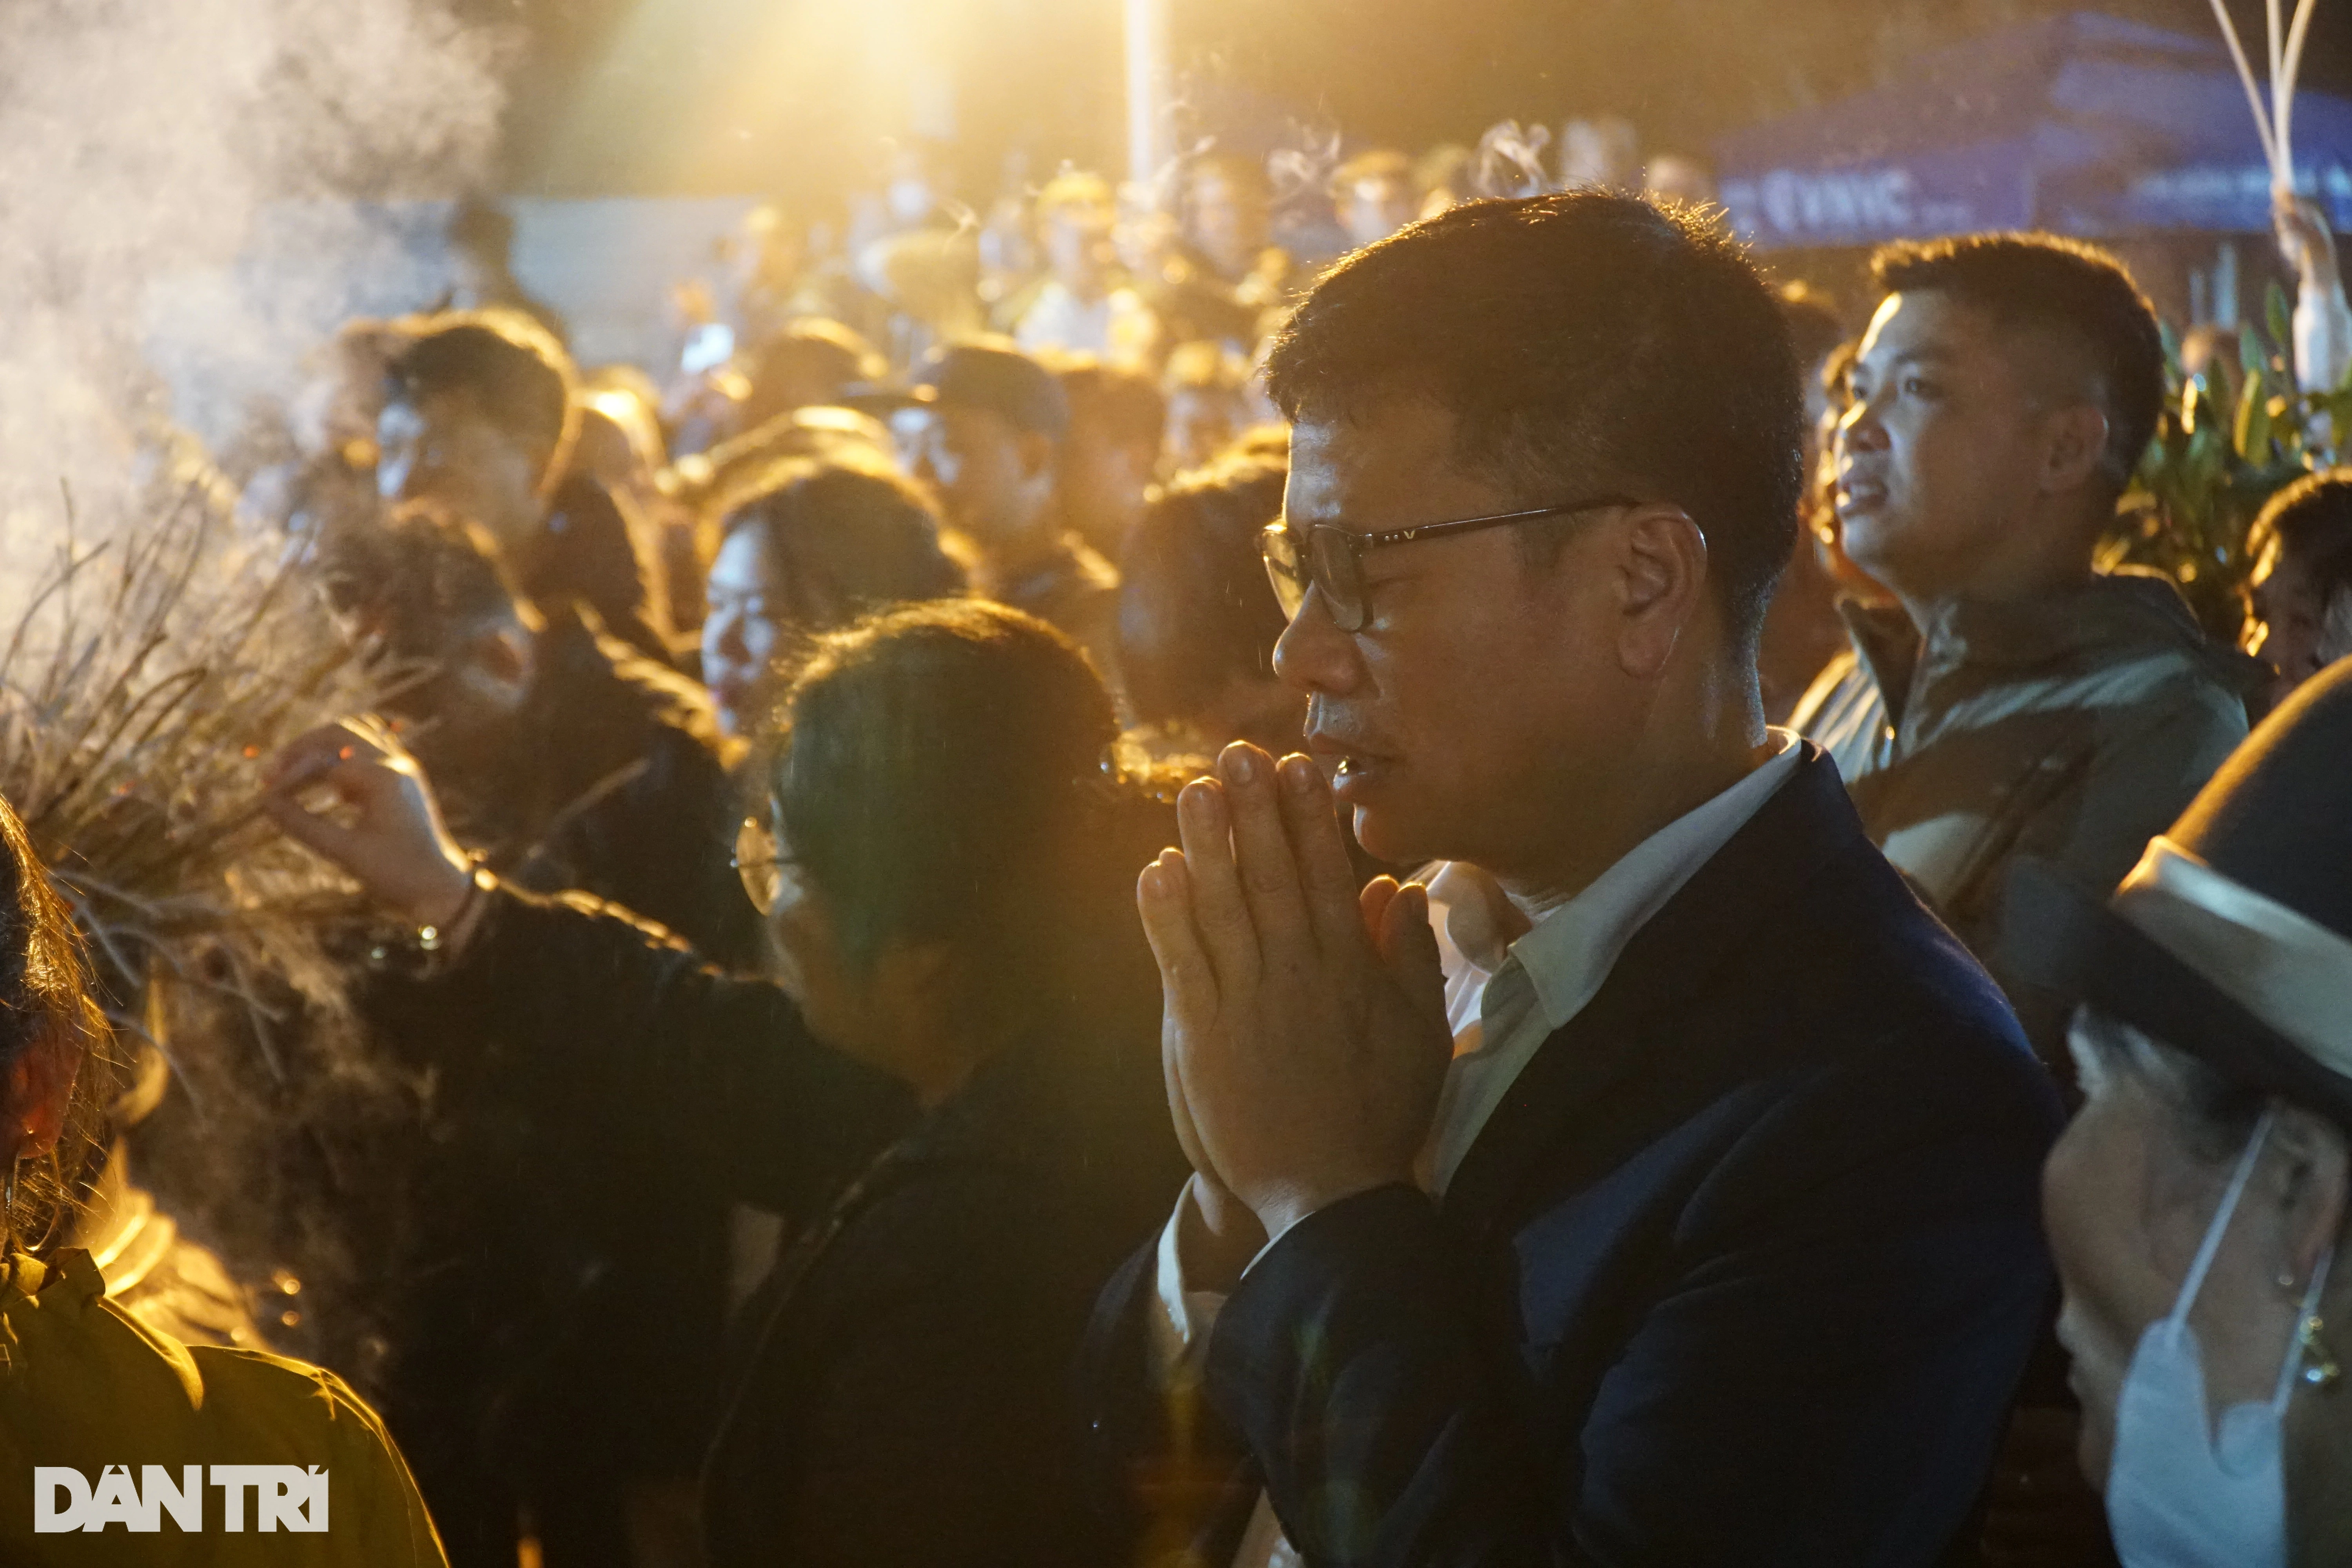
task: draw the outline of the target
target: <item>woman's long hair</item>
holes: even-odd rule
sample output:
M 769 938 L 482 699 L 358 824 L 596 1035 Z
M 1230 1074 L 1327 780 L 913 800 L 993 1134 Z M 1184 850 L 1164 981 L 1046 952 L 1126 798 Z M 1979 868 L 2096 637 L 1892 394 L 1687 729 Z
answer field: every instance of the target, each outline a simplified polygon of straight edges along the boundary
M 110 1031 L 96 999 L 83 941 L 14 808 L 0 799 L 0 847 L 5 847 L 8 898 L 0 910 L 0 1075 L 11 1070 L 25 1053 L 46 1042 L 61 1042 L 74 1060 L 76 1074 L 63 1132 L 53 1155 L 18 1160 L 5 1175 L 5 1245 L 9 1251 L 43 1252 L 68 1234 L 68 1211 L 82 1195 L 106 1157 L 104 1107 L 113 1087 Z

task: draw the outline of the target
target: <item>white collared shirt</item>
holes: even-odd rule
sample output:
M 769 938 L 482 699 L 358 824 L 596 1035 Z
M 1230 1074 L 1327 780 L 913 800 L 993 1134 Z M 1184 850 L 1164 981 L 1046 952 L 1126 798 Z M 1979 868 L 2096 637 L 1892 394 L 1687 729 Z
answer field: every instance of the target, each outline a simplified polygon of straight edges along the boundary
M 1576 896 L 1548 907 L 1511 901 L 1486 872 L 1463 862 L 1443 863 L 1428 879 L 1432 921 L 1438 936 L 1454 1050 L 1419 1173 L 1427 1190 L 1441 1194 L 1517 1076 L 1549 1038 L 1575 1017 L 1598 992 L 1633 936 L 1744 826 L 1794 772 L 1802 751 L 1790 732 L 1774 729 L 1775 754 L 1746 777 L 1643 840 Z M 1223 1294 L 1187 1288 L 1178 1239 L 1191 1194 L 1189 1184 L 1158 1243 L 1150 1331 L 1155 1357 L 1166 1382 L 1195 1381 Z M 1234 1559 L 1234 1568 L 1297 1568 L 1299 1560 L 1262 1493 Z

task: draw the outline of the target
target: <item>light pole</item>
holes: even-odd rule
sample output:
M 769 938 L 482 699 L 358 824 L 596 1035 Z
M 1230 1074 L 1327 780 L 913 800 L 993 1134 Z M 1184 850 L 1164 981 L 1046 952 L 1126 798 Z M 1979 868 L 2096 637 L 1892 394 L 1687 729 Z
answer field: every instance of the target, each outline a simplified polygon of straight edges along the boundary
M 1171 77 L 1170 59 L 1169 0 L 1123 0 L 1127 117 L 1130 179 L 1141 184 L 1154 181 L 1170 158 Z

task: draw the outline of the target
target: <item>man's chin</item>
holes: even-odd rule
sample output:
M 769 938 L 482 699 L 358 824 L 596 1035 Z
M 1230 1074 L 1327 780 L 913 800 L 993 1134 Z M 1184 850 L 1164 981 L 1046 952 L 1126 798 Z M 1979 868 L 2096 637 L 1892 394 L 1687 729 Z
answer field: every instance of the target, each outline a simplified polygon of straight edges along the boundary
M 1350 826 L 1358 845 L 1371 858 L 1391 867 L 1412 868 L 1440 858 L 1428 852 L 1429 835 L 1395 808 L 1378 805 L 1358 805 L 1351 811 Z

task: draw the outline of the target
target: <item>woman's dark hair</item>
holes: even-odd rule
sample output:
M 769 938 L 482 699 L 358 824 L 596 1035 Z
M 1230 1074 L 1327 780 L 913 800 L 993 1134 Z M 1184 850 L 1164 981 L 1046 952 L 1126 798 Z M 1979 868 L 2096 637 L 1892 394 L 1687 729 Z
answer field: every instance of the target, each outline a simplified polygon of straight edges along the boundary
M 0 799 L 0 848 L 5 848 L 9 898 L 0 910 L 0 1073 L 11 1068 L 25 1052 L 46 1041 L 63 1041 L 79 1068 L 63 1132 L 53 1159 L 20 1160 L 11 1178 L 5 1218 L 8 1247 L 37 1252 L 67 1233 L 65 1215 L 105 1158 L 104 1106 L 113 1089 L 107 1050 L 111 1037 L 95 994 L 82 939 L 15 809 Z
M 1234 679 L 1269 677 L 1273 647 L 1286 625 L 1264 568 L 1258 535 L 1280 513 L 1286 468 L 1282 458 L 1234 456 L 1178 477 L 1150 505 L 1128 542 L 1122 561 L 1118 626 L 1118 664 L 1134 716 L 1145 724 L 1183 723 L 1199 716 Z
M 1710 576 L 1737 647 L 1752 648 L 1772 589 L 1793 548 L 1801 491 L 1802 405 L 1797 364 L 1779 301 L 1742 247 L 1704 213 L 1599 190 L 1464 203 L 1350 255 L 1321 276 L 1276 340 L 1265 370 L 1270 396 L 1290 420 L 1348 418 L 1377 400 L 1423 398 L 1453 416 L 1455 463 L 1531 508 L 1613 489 L 1678 504 L 1706 535 Z M 1538 525 L 1522 531 L 1531 559 L 1555 549 L 1561 531 Z
M 731 489 L 722 500 L 722 536 L 758 528 L 769 563 L 789 595 L 784 618 L 814 631 L 837 626 L 877 607 L 960 595 L 967 588 L 964 569 L 942 546 L 940 517 L 928 495 L 910 480 L 885 467 L 840 461 L 793 459 L 770 465 Z
M 2258 560 L 2273 538 L 2299 559 L 2324 604 L 2352 585 L 2352 467 L 2340 467 L 2305 476 L 2273 495 L 2255 518 L 2248 535 L 2246 556 Z
M 1120 734 L 1111 699 L 1075 643 L 1041 621 L 990 602 L 936 601 L 886 613 L 822 639 L 783 700 L 770 772 L 773 800 L 791 855 L 828 904 L 844 951 L 852 964 L 867 965 L 896 942 L 948 942 L 968 960 L 976 1009 L 1008 1025 L 1056 1015 L 1080 1022 L 1108 997 L 1156 996 L 1131 891 L 1137 869 L 1170 837 L 1173 815 L 1145 786 L 1106 767 Z

